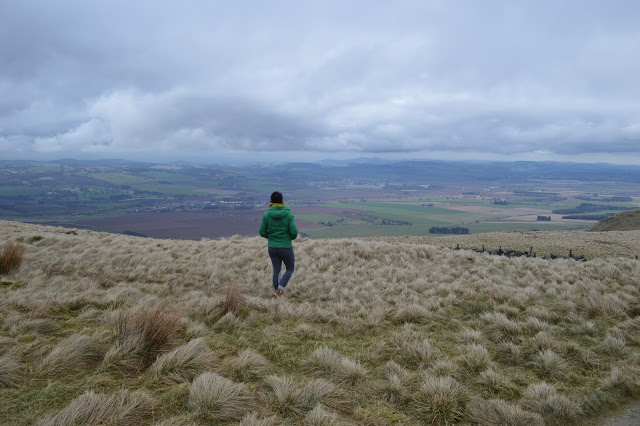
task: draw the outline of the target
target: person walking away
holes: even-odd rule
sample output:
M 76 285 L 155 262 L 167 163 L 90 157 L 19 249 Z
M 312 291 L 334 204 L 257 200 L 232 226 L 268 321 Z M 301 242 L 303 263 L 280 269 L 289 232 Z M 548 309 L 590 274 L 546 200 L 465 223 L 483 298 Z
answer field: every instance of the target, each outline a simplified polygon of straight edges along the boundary
M 276 297 L 283 297 L 284 290 L 291 279 L 295 271 L 295 259 L 292 241 L 298 237 L 298 231 L 293 213 L 285 205 L 283 201 L 283 195 L 277 191 L 271 194 L 269 209 L 263 215 L 259 231 L 260 236 L 268 239 L 268 253 L 272 263 L 273 269 L 272 283 Z M 283 262 L 286 269 L 284 274 L 280 277 L 281 269 Z

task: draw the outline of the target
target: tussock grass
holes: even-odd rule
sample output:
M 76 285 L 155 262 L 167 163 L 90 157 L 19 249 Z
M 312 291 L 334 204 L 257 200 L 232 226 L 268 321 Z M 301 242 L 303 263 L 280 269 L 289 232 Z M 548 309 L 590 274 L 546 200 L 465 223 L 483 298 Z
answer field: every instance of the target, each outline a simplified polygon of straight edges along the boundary
M 71 397 L 85 395 L 82 406 L 94 399 L 103 401 L 138 389 L 154 396 L 154 414 L 139 421 L 144 424 L 323 424 L 422 424 L 432 422 L 495 424 L 540 424 L 562 419 L 567 424 L 582 424 L 606 410 L 638 399 L 640 386 L 640 319 L 638 315 L 640 263 L 633 259 L 597 258 L 582 263 L 564 259 L 508 258 L 445 249 L 408 239 L 296 241 L 297 275 L 285 301 L 271 295 L 271 269 L 263 239 L 251 238 L 191 241 L 157 240 L 77 230 L 75 236 L 62 229 L 0 221 L 0 247 L 11 241 L 22 241 L 28 247 L 23 265 L 0 283 L 0 376 L 4 381 L 0 409 L 8 424 L 27 424 L 70 415 Z M 577 254 L 594 241 L 585 239 L 582 247 L 572 247 Z M 572 244 L 579 244 L 582 233 L 574 233 Z
M 91 391 L 87 391 L 73 400 L 55 416 L 43 419 L 37 423 L 41 426 L 56 426 L 85 424 L 90 425 L 108 424 L 127 425 L 133 426 L 145 423 L 152 417 L 156 403 L 149 394 L 143 391 L 123 391 L 114 395 L 98 394 Z
M 318 372 L 330 374 L 336 371 L 341 361 L 342 357 L 339 353 L 331 349 L 326 346 L 322 346 L 313 351 L 310 356 L 305 360 L 305 365 L 309 372 Z
M 447 424 L 459 422 L 464 416 L 467 393 L 466 389 L 452 377 L 441 377 L 434 376 L 430 377 L 425 377 L 419 385 L 418 389 L 412 396 L 411 404 L 415 407 L 419 418 L 428 424 Z
M 215 367 L 219 361 L 214 353 L 210 350 L 203 338 L 198 338 L 178 347 L 170 352 L 159 356 L 151 367 L 151 371 L 154 377 L 168 384 L 175 383 L 181 383 L 191 381 L 200 374 Z
M 101 346 L 97 343 L 93 337 L 82 335 L 73 335 L 58 344 L 42 361 L 38 366 L 38 371 L 43 374 L 50 375 L 55 375 L 66 374 L 79 369 L 87 369 L 99 363 L 103 356 L 103 352 Z
M 281 420 L 275 416 L 271 416 L 266 418 L 260 418 L 258 414 L 254 412 L 252 412 L 245 415 L 237 426 L 277 426 L 283 423 Z
M 335 408 L 346 405 L 341 400 L 343 396 L 336 386 L 330 382 L 322 379 L 314 379 L 303 386 L 296 385 L 292 379 L 285 377 L 270 375 L 265 380 L 265 384 L 271 389 L 275 407 L 284 415 L 293 416 L 301 416 L 310 411 L 319 403 Z
M 520 390 L 517 384 L 506 375 L 502 373 L 498 372 L 491 368 L 489 368 L 480 373 L 478 378 L 478 382 L 482 387 L 482 395 L 488 397 L 496 395 L 504 399 L 511 400 L 517 399 L 520 395 Z
M 633 368 L 614 366 L 606 377 L 602 383 L 602 389 L 607 390 L 618 396 L 638 396 L 640 393 L 640 372 L 637 367 Z
M 228 361 L 227 368 L 235 379 L 243 381 L 250 381 L 259 379 L 268 375 L 271 368 L 271 363 L 264 356 L 249 349 L 246 349 Z
M 116 341 L 106 354 L 103 362 L 105 366 L 118 366 L 123 368 L 141 370 L 152 364 L 160 351 L 179 328 L 181 315 L 177 313 L 166 311 L 159 307 L 151 309 L 146 308 L 130 309 L 120 313 L 116 318 L 115 327 Z
M 475 424 L 491 426 L 501 425 L 520 426 L 542 426 L 546 423 L 538 414 L 527 411 L 516 405 L 512 404 L 500 399 L 491 399 L 487 400 L 479 399 L 474 399 L 468 404 L 467 413 L 468 418 Z
M 221 301 L 214 313 L 214 318 L 220 318 L 227 314 L 231 313 L 235 317 L 245 316 L 248 305 L 245 297 L 240 286 L 230 283 L 226 287 L 226 292 L 224 300 Z
M 25 251 L 26 250 L 24 246 L 20 244 L 11 242 L 7 242 L 0 253 L 0 275 L 5 274 L 10 274 L 18 270 L 22 264 Z
M 31 334 L 38 334 L 47 335 L 55 333 L 59 331 L 61 327 L 57 320 L 46 318 L 33 318 L 27 317 L 13 316 L 5 319 L 5 325 L 9 327 L 9 333 L 11 336 L 18 337 Z
M 533 384 L 527 387 L 523 394 L 523 407 L 531 411 L 536 412 L 543 416 L 547 424 L 555 424 L 560 425 L 569 423 L 579 418 L 582 414 L 582 408 L 578 403 L 558 393 L 554 386 L 541 382 L 542 383 Z
M 393 361 L 389 361 L 385 364 L 384 373 L 385 377 L 379 385 L 380 391 L 386 400 L 392 403 L 400 405 L 404 405 L 410 400 L 410 385 L 414 377 L 412 373 Z
M 235 383 L 228 379 L 212 372 L 204 372 L 194 380 L 189 395 L 189 408 L 193 410 L 206 420 L 212 422 L 236 420 L 241 419 L 250 408 L 251 400 L 247 389 L 243 384 Z
M 566 361 L 552 350 L 548 349 L 539 352 L 535 357 L 534 363 L 534 367 L 542 377 L 548 377 L 554 379 L 562 379 L 566 374 L 568 367 Z
M 488 312 L 481 315 L 481 318 L 486 321 L 488 329 L 489 337 L 493 342 L 499 342 L 507 340 L 510 341 L 516 341 L 522 330 L 522 326 L 516 321 L 509 319 L 505 314 L 498 312 Z
M 304 424 L 311 426 L 331 426 L 337 424 L 338 420 L 337 414 L 332 412 L 328 410 L 321 404 L 317 404 L 312 410 L 308 412 L 304 419 Z
M 488 367 L 491 361 L 491 358 L 486 347 L 480 344 L 474 343 L 475 344 L 465 345 L 460 348 L 461 355 L 460 362 L 464 369 L 471 374 L 477 374 Z
M 17 387 L 21 381 L 23 376 L 19 363 L 9 356 L 3 355 L 5 356 L 0 356 L 0 387 L 9 388 L 13 387 Z

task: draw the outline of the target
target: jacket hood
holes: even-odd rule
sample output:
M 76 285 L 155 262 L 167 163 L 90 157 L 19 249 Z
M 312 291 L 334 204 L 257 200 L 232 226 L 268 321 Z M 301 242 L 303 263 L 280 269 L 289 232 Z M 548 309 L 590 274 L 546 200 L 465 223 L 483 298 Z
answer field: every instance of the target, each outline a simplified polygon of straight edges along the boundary
M 290 211 L 288 207 L 280 206 L 274 206 L 269 209 L 267 213 L 273 219 L 281 219 L 285 217 L 289 214 Z

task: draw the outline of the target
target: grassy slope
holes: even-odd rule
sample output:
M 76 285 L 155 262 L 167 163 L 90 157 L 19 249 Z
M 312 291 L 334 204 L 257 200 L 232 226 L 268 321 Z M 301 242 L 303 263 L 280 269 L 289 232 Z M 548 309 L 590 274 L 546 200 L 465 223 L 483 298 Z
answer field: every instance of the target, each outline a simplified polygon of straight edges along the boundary
M 640 209 L 636 209 L 634 210 L 621 212 L 607 218 L 599 222 L 588 230 L 591 231 L 597 232 L 610 231 L 617 231 L 640 230 Z
M 550 254 L 568 255 L 570 250 L 576 255 L 584 255 L 589 259 L 615 257 L 632 258 L 640 255 L 640 231 L 613 231 L 604 233 L 596 232 L 566 231 L 542 231 L 530 232 L 517 230 L 519 231 L 500 232 L 459 235 L 415 237 L 374 237 L 373 240 L 417 244 L 431 244 L 445 247 L 454 248 L 458 246 L 465 248 L 480 248 L 484 245 L 487 250 L 500 248 L 498 247 L 527 251 L 531 249 L 539 256 Z
M 31 424 L 58 414 L 57 421 L 127 413 L 119 424 L 207 424 L 213 421 L 230 424 L 361 424 L 415 424 L 465 421 L 482 424 L 576 424 L 639 396 L 640 378 L 640 262 L 619 258 L 595 259 L 584 263 L 567 260 L 511 259 L 442 248 L 413 239 L 370 241 L 353 239 L 296 241 L 297 272 L 284 300 L 274 299 L 269 290 L 270 268 L 263 239 L 255 238 L 192 241 L 158 240 L 56 228 L 0 221 L 0 242 L 21 241 L 27 248 L 24 264 L 15 275 L 2 277 L 0 290 L 0 417 L 10 424 Z M 151 318 L 167 332 L 168 341 L 154 339 L 155 352 L 136 353 L 135 319 L 154 306 L 165 314 Z M 588 233 L 571 233 L 576 250 L 582 254 L 592 242 Z M 507 233 L 502 247 L 512 247 L 511 234 Z M 539 241 L 540 252 L 553 238 Z M 170 318 L 181 318 L 172 331 Z

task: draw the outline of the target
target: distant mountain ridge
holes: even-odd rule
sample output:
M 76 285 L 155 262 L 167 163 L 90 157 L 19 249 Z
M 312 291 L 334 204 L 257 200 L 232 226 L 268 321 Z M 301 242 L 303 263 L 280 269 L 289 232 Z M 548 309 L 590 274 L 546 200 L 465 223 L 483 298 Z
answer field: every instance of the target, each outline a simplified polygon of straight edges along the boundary
M 587 231 L 597 232 L 616 231 L 621 231 L 640 230 L 640 209 L 635 209 L 633 210 L 621 212 L 606 218 L 599 222 Z

